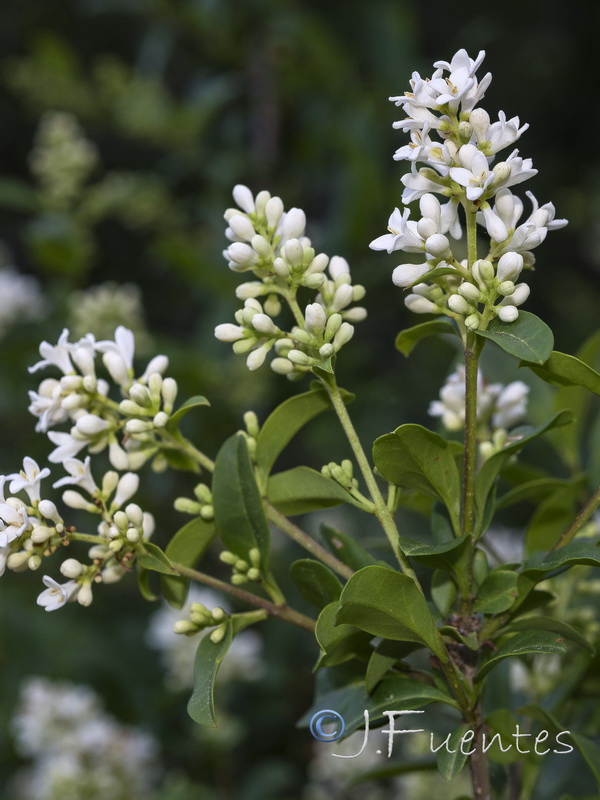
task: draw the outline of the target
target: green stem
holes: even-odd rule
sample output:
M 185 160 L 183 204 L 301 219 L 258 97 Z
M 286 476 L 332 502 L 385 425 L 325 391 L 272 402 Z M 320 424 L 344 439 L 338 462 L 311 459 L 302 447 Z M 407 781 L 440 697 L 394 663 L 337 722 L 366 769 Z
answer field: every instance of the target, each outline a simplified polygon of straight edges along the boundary
M 465 350 L 465 422 L 464 445 L 463 490 L 461 516 L 462 532 L 473 537 L 475 524 L 475 488 L 477 445 L 477 384 L 479 355 L 481 351 L 481 339 L 471 331 L 467 335 L 467 342 Z
M 305 320 L 304 316 L 296 299 L 296 289 L 292 289 L 287 296 L 287 301 L 290 308 L 294 316 L 296 323 L 300 328 L 305 329 Z
M 399 533 L 391 511 L 382 495 L 369 462 L 364 451 L 333 376 L 328 379 L 321 379 L 348 440 L 369 491 L 372 500 L 375 506 L 375 515 L 381 524 L 396 557 L 403 571 L 421 588 L 417 577 L 408 559 L 399 546 Z
M 189 456 L 205 469 L 210 472 L 214 471 L 215 462 L 198 449 L 188 440 L 183 437 L 180 438 L 163 433 L 163 438 L 169 445 L 178 449 Z
M 66 536 L 69 541 L 75 541 L 84 542 L 92 544 L 98 544 L 107 545 L 108 541 L 105 537 L 97 535 L 75 532 L 71 533 L 67 532 Z
M 576 516 L 572 523 L 564 532 L 548 553 L 552 553 L 559 548 L 571 542 L 576 535 L 591 517 L 600 504 L 600 486 L 592 495 L 584 506 Z
M 353 570 L 329 552 L 317 542 L 308 534 L 296 525 L 272 505 L 267 498 L 263 498 L 263 506 L 266 512 L 267 518 L 278 528 L 314 556 L 326 564 L 334 571 L 344 578 L 348 579 L 354 574 Z
M 265 599 L 206 574 L 176 562 L 171 562 L 180 574 L 193 580 L 229 594 L 244 602 L 266 611 L 268 615 L 279 618 L 310 632 L 314 632 L 315 621 L 286 605 L 277 605 Z

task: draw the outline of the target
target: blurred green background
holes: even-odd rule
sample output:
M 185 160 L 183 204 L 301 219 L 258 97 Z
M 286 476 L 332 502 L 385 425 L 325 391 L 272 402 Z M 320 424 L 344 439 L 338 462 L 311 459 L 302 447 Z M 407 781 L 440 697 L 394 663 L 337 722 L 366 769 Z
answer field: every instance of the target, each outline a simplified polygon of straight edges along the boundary
M 318 250 L 347 257 L 356 281 L 366 285 L 369 316 L 339 363 L 340 384 L 359 394 L 353 414 L 366 441 L 408 420 L 427 424 L 427 411 L 456 355 L 448 346 L 425 343 L 409 363 L 393 350 L 393 335 L 413 321 L 389 278 L 396 258 L 368 250 L 368 243 L 383 232 L 392 208 L 400 202 L 402 165 L 391 160 L 405 136 L 391 127 L 398 111 L 386 98 L 406 91 L 412 70 L 431 75 L 432 62 L 465 47 L 473 58 L 481 48 L 494 78 L 484 104 L 493 117 L 500 108 L 531 126 L 519 143 L 521 155 L 531 156 L 540 173 L 528 186 L 542 204 L 550 200 L 570 224 L 539 248 L 528 308 L 554 327 L 558 349 L 572 352 L 598 325 L 600 257 L 600 164 L 596 145 L 599 3 L 572 3 L 562 20 L 552 16 L 548 2 L 453 5 L 436 0 L 316 2 L 291 0 L 3 0 L 0 17 L 0 234 L 5 262 L 40 281 L 46 313 L 6 328 L 0 349 L 1 471 L 16 471 L 25 453 L 43 459 L 49 448 L 27 412 L 27 390 L 38 386 L 25 368 L 36 361 L 39 341 L 55 341 L 64 325 L 75 326 L 83 289 L 110 281 L 139 287 L 143 316 L 125 302 L 125 322 L 146 333 L 141 356 L 167 352 L 183 396 L 202 392 L 213 403 L 188 430 L 211 456 L 221 440 L 240 426 L 242 412 L 252 407 L 261 417 L 295 388 L 265 369 L 254 375 L 211 335 L 215 324 L 233 319 L 237 278 L 222 259 L 224 214 L 235 182 L 270 191 L 307 212 L 308 234 Z M 4 575 L 0 587 L 0 776 L 7 780 L 19 764 L 7 730 L 19 682 L 25 675 L 40 674 L 93 684 L 119 719 L 150 729 L 163 743 L 162 759 L 167 773 L 182 772 L 179 788 L 165 789 L 160 798 L 271 799 L 302 797 L 312 740 L 292 727 L 310 701 L 315 643 L 275 622 L 263 627 L 269 680 L 250 689 L 232 688 L 227 711 L 239 717 L 240 737 L 221 751 L 185 717 L 185 694 L 166 692 L 156 653 L 147 647 L 144 630 L 151 608 L 138 598 L 133 583 L 100 591 L 91 609 L 72 608 L 47 616 L 34 603 L 41 575 Z M 318 466 L 346 454 L 325 417 L 312 425 L 289 459 Z M 170 510 L 176 490 L 173 476 L 149 476 L 143 490 L 159 522 L 157 541 L 164 543 L 184 520 Z M 70 137 L 88 142 L 73 163 Z

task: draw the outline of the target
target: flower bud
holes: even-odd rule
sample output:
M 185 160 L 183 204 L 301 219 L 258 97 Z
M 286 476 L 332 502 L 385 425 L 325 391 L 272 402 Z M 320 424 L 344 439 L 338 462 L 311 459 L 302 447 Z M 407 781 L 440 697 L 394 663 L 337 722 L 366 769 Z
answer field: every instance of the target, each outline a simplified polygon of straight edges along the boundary
M 506 296 L 510 295 L 515 291 L 515 285 L 512 281 L 508 280 L 502 282 L 497 288 L 499 294 Z
M 153 426 L 151 422 L 137 419 L 133 419 L 127 421 L 125 425 L 125 429 L 128 434 L 135 435 L 148 432 L 148 431 L 152 430 Z
M 479 283 L 487 283 L 494 279 L 495 273 L 492 262 L 480 259 L 473 264 L 473 273 Z
M 349 322 L 343 322 L 338 331 L 335 335 L 333 341 L 333 346 L 336 352 L 354 336 L 354 328 Z
M 493 167 L 493 172 L 495 176 L 493 183 L 495 186 L 505 181 L 510 177 L 511 173 L 511 166 L 506 162 L 501 162 Z
M 62 563 L 60 567 L 60 571 L 64 576 L 68 578 L 75 579 L 79 577 L 82 573 L 84 568 L 82 564 L 77 560 L 73 558 L 68 558 Z
M 324 334 L 325 339 L 328 340 L 332 339 L 335 334 L 339 329 L 343 321 L 342 316 L 338 313 L 334 313 L 328 318 Z
M 469 122 L 479 142 L 485 138 L 490 124 L 490 118 L 488 113 L 482 108 L 476 108 L 469 114 Z
M 460 140 L 463 144 L 467 144 L 470 140 L 472 136 L 473 132 L 473 125 L 469 122 L 463 121 L 459 123 L 458 130 L 458 135 Z
M 516 285 L 513 293 L 506 297 L 502 302 L 510 305 L 511 304 L 517 306 L 525 302 L 529 296 L 530 292 L 530 288 L 526 283 L 521 283 Z
M 39 526 L 34 527 L 30 535 L 31 540 L 36 544 L 41 544 L 47 541 L 54 535 L 55 531 L 52 529 L 41 525 L 37 525 Z
M 127 571 L 126 569 L 119 565 L 113 565 L 102 570 L 101 575 L 102 582 L 106 584 L 110 584 L 115 583 L 119 581 L 123 578 Z
M 515 321 L 518 317 L 519 313 L 517 308 L 513 305 L 507 305 L 505 306 L 501 306 L 498 310 L 498 316 L 503 322 L 510 323 Z
M 178 620 L 174 625 L 173 629 L 174 633 L 184 635 L 192 635 L 198 632 L 198 628 L 193 622 L 186 620 Z
M 121 413 L 127 416 L 135 416 L 144 415 L 147 409 L 128 399 L 123 399 L 119 404 L 119 409 Z
M 473 284 L 466 282 L 465 281 L 458 289 L 459 294 L 464 298 L 470 302 L 473 303 L 479 302 L 482 298 L 481 291 Z
M 513 252 L 507 252 L 498 260 L 496 276 L 499 282 L 510 281 L 514 281 L 519 275 L 523 268 L 524 262 L 523 257 L 521 254 Z
M 314 290 L 319 289 L 322 287 L 326 280 L 325 276 L 321 272 L 317 272 L 312 274 L 306 275 L 302 278 L 302 284 L 308 288 Z
M 112 351 L 108 351 L 103 354 L 103 362 L 111 377 L 114 382 L 121 386 L 128 386 L 130 383 L 130 378 L 127 366 L 122 357 L 116 352 Z
M 288 359 L 295 364 L 302 366 L 313 366 L 318 363 L 315 359 L 310 357 L 302 351 L 296 349 L 292 349 L 288 354 Z
M 326 359 L 331 357 L 335 352 L 334 346 L 330 343 L 325 343 L 319 350 L 319 354 L 321 358 Z
M 273 371 L 278 374 L 284 375 L 288 375 L 294 371 L 294 367 L 292 363 L 286 358 L 276 358 L 271 361 L 270 366 Z
M 447 304 L 450 309 L 456 313 L 461 314 L 467 314 L 471 311 L 471 307 L 465 298 L 460 295 L 456 294 L 452 294 L 448 299 Z
M 264 259 L 268 259 L 272 257 L 272 250 L 271 246 L 267 240 L 260 234 L 257 234 L 252 237 L 251 241 L 251 245 L 253 249 L 257 252 L 260 257 Z
M 233 189 L 232 194 L 234 200 L 241 209 L 247 213 L 252 213 L 255 209 L 254 198 L 250 190 L 247 186 L 240 184 L 236 184 Z
M 291 208 L 284 217 L 282 227 L 282 237 L 284 241 L 296 238 L 303 235 L 306 224 L 306 218 L 303 210 L 298 208 Z
M 59 514 L 55 504 L 52 501 L 43 499 L 38 503 L 38 510 L 44 518 L 52 520 L 56 525 L 60 525 L 63 523 L 63 519 Z
M 20 571 L 27 568 L 27 563 L 30 557 L 30 553 L 26 551 L 21 551 L 9 555 L 6 562 L 6 566 L 11 570 Z
M 314 257 L 307 267 L 304 275 L 323 273 L 324 271 L 330 263 L 329 257 L 325 253 L 320 253 Z M 331 266 L 330 269 L 330 274 L 335 281 L 335 275 L 331 273 Z M 331 261 L 339 257 L 333 257 Z
M 478 329 L 480 324 L 480 315 L 475 312 L 465 318 L 464 322 L 465 326 L 468 330 L 474 331 Z
M 285 279 L 290 276 L 290 267 L 283 258 L 279 257 L 274 260 L 273 264 L 273 268 L 276 274 L 280 277 Z
M 139 383 L 134 383 L 129 390 L 129 395 L 132 401 L 138 405 L 147 408 L 152 405 L 152 398 L 150 392 L 147 387 Z
M 109 426 L 107 421 L 93 414 L 85 414 L 77 419 L 76 426 L 75 426 L 78 431 L 85 436 L 92 437 L 104 432 Z
M 73 490 L 66 490 L 62 496 L 62 501 L 70 508 L 89 511 L 94 513 L 98 513 L 98 508 L 94 505 L 86 500 L 81 494 Z
M 284 247 L 286 259 L 289 265 L 293 267 L 299 266 L 302 262 L 303 254 L 303 246 L 296 237 L 286 242 Z
M 271 317 L 276 316 L 281 312 L 281 303 L 276 293 L 270 293 L 264 303 L 264 309 L 266 314 Z
M 320 333 L 324 331 L 327 321 L 325 309 L 318 303 L 313 303 L 308 305 L 307 306 L 305 312 L 305 318 L 307 326 L 317 333 Z
M 128 542 L 133 543 L 137 543 L 140 539 L 140 535 L 138 531 L 134 528 L 129 528 L 126 533 L 126 537 Z
M 333 299 L 330 305 L 330 311 L 337 312 L 344 308 L 352 302 L 353 296 L 353 290 L 351 285 L 344 283 L 343 282 L 335 291 Z
M 414 313 L 433 313 L 437 311 L 437 306 L 427 298 L 417 294 L 409 294 L 404 298 L 404 303 L 407 308 Z
M 239 354 L 237 355 L 246 353 L 252 349 L 256 345 L 257 341 L 256 337 L 250 336 L 239 340 L 233 343 L 232 348 L 234 353 Z
M 269 335 L 275 335 L 278 333 L 278 329 L 269 316 L 263 313 L 256 313 L 252 319 L 252 325 L 258 332 Z
M 242 267 L 250 267 L 254 265 L 258 262 L 258 255 L 249 245 L 242 242 L 233 242 L 227 250 L 227 256 L 231 262 Z
M 263 346 L 257 349 L 250 352 L 246 360 L 247 368 L 251 371 L 258 369 L 262 366 L 265 360 L 268 350 Z
M 251 298 L 255 298 L 263 294 L 264 294 L 264 285 L 262 282 L 254 281 L 252 282 L 248 282 L 238 285 L 235 291 L 236 297 L 241 300 L 245 300 Z
M 126 472 L 119 480 L 116 492 L 112 504 L 114 507 L 119 508 L 126 503 L 137 492 L 139 485 L 139 476 L 132 472 Z
M 169 415 L 164 411 L 159 411 L 154 417 L 152 421 L 155 428 L 160 429 L 164 428 L 167 424 L 169 420 Z
M 180 497 L 175 499 L 174 504 L 174 509 L 179 512 L 194 515 L 199 515 L 202 508 L 202 504 L 185 497 Z
M 269 228 L 276 228 L 282 216 L 284 209 L 283 203 L 280 197 L 276 196 L 270 198 L 265 207 L 265 214 Z
M 252 240 L 256 233 L 252 224 L 246 216 L 239 214 L 231 217 L 228 221 L 230 227 L 239 238 L 248 242 Z
M 173 407 L 177 394 L 178 389 L 177 382 L 174 378 L 165 378 L 162 385 L 161 392 L 165 409 L 169 414 Z

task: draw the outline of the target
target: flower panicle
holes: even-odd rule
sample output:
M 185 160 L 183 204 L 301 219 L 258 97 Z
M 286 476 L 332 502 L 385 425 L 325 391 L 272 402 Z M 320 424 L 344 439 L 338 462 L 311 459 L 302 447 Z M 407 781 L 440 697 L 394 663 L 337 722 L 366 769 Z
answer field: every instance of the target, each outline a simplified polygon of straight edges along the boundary
M 523 222 L 524 205 L 511 189 L 538 174 L 530 158 L 523 158 L 514 146 L 529 126 L 517 117 L 508 119 L 502 110 L 495 122 L 480 104 L 491 81 L 490 73 L 479 79 L 476 74 L 485 57 L 483 50 L 473 60 L 463 48 L 448 61 L 437 61 L 431 78 L 413 72 L 409 92 L 390 98 L 407 116 L 394 123 L 394 127 L 410 135 L 410 141 L 395 152 L 394 160 L 410 162 L 410 171 L 402 177 L 404 206 L 419 200 L 420 219 L 410 219 L 410 209 L 395 209 L 388 222 L 388 232 L 371 241 L 371 249 L 422 254 L 423 263 L 402 263 L 393 270 L 392 280 L 397 286 L 410 290 L 404 301 L 412 312 L 440 314 L 453 318 L 468 330 L 485 327 L 496 317 L 506 323 L 514 322 L 519 316 L 518 306 L 527 300 L 529 289 L 525 283 L 513 285 L 505 276 L 507 259 L 518 266 L 513 273 L 533 267 L 535 257 L 532 251 L 544 241 L 548 231 L 565 227 L 567 220 L 555 218 L 555 208 L 551 202 L 540 206 L 531 192 L 526 193 L 534 209 Z M 465 215 L 475 215 L 478 228 L 489 237 L 488 251 L 483 259 L 467 261 L 454 254 L 461 251 L 451 241 L 462 237 L 461 207 Z M 497 153 L 507 148 L 513 148 L 503 160 L 496 160 Z
M 232 242 L 224 252 L 230 268 L 237 272 L 251 272 L 258 280 L 243 283 L 236 289 L 236 296 L 245 303 L 235 314 L 235 323 L 223 323 L 215 327 L 215 337 L 221 341 L 231 343 L 235 354 L 245 354 L 248 370 L 259 369 L 271 353 L 270 369 L 291 379 L 297 379 L 334 356 L 353 337 L 354 324 L 366 318 L 366 309 L 356 305 L 365 295 L 364 287 L 352 283 L 348 262 L 343 257 L 317 253 L 305 234 L 306 216 L 301 209 L 293 208 L 286 212 L 281 199 L 263 190 L 255 197 L 247 186 L 236 185 L 232 193 L 239 208 L 228 208 L 224 215 L 227 222 L 226 237 Z M 314 300 L 302 310 L 297 301 L 298 291 L 315 291 Z M 282 313 L 284 303 L 291 309 L 294 324 L 274 320 Z

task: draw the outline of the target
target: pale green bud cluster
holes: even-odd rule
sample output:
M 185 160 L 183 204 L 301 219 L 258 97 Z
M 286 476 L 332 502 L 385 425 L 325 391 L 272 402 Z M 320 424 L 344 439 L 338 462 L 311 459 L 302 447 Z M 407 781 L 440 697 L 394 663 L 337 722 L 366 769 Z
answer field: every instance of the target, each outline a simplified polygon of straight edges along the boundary
M 222 562 L 232 567 L 232 572 L 231 583 L 235 585 L 241 585 L 250 582 L 257 582 L 262 579 L 260 551 L 256 548 L 251 548 L 248 553 L 247 560 L 240 558 L 235 554 L 229 551 L 222 551 L 219 557 Z
M 330 462 L 321 468 L 321 472 L 324 476 L 332 479 L 350 492 L 358 488 L 358 480 L 354 477 L 353 470 L 353 464 L 349 459 L 345 459 L 339 465 L 334 462 Z
M 217 626 L 210 636 L 212 642 L 217 644 L 223 639 L 226 629 L 225 622 L 229 619 L 229 615 L 220 607 L 216 607 L 210 610 L 201 603 L 195 602 L 190 605 L 190 618 L 186 620 L 180 620 L 175 623 L 174 628 L 175 633 L 188 636 L 192 636 L 205 629 L 205 628 Z
M 195 499 L 184 497 L 180 497 L 175 500 L 174 505 L 175 510 L 194 516 L 198 516 L 207 521 L 214 519 L 214 509 L 212 492 L 208 486 L 204 483 L 200 483 L 195 486 L 194 491 Z

